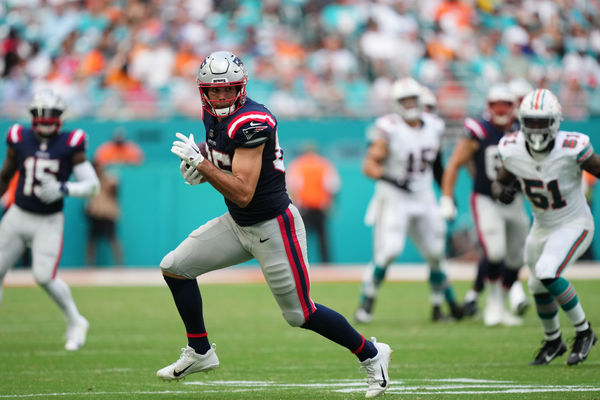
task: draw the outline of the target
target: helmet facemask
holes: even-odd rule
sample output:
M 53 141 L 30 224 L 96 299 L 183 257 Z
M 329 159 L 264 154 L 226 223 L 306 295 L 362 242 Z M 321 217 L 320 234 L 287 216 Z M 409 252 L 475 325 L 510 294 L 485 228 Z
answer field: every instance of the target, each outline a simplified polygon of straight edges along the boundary
M 510 90 L 508 85 L 504 83 L 497 83 L 492 85 L 488 91 L 486 98 L 487 104 L 487 112 L 489 116 L 489 120 L 495 125 L 501 127 L 508 127 L 513 123 L 515 115 L 515 110 L 516 98 L 513 92 Z
M 203 106 L 209 113 L 217 117 L 225 117 L 232 114 L 244 104 L 246 96 L 246 85 L 241 82 L 208 84 L 198 82 L 198 85 L 203 105 Z M 234 88 L 234 95 L 230 97 L 215 99 L 211 99 L 209 92 L 211 88 L 225 88 L 228 87 Z
M 64 101 L 57 95 L 51 91 L 46 90 L 36 94 L 33 99 L 29 107 L 30 114 L 32 115 L 32 128 L 36 134 L 42 137 L 47 138 L 51 137 L 58 133 L 62 125 L 61 117 L 66 108 Z
M 555 137 L 558 130 L 558 123 L 557 119 L 548 117 L 544 118 L 534 117 L 520 117 L 521 129 L 525 135 L 525 139 L 531 149 L 537 152 L 542 152 L 547 149 L 548 145 Z
M 537 89 L 525 96 L 520 106 L 518 116 L 519 122 L 526 141 L 530 149 L 536 152 L 543 152 L 547 150 L 549 145 L 556 136 L 560 126 L 560 122 L 562 118 L 561 106 L 554 94 L 550 91 L 546 89 Z
M 396 103 L 395 105 L 398 112 L 405 120 L 410 121 L 414 121 L 419 119 L 423 111 L 423 107 L 421 102 L 419 96 L 410 96 L 412 97 L 407 97 L 396 99 Z
M 424 108 L 422 101 L 423 88 L 417 81 L 412 78 L 401 78 L 393 83 L 390 94 L 393 106 L 396 111 L 401 117 L 407 121 L 416 121 L 420 118 Z
M 197 75 L 197 82 L 202 100 L 203 108 L 209 113 L 217 117 L 226 117 L 232 114 L 245 104 L 246 98 L 246 87 L 248 79 L 247 71 L 244 65 L 240 59 L 232 53 L 225 51 L 218 51 L 211 54 L 202 62 Z M 231 95 L 226 98 L 222 97 L 223 88 L 236 88 L 230 91 Z M 215 95 L 210 94 L 210 88 L 221 88 L 222 91 Z

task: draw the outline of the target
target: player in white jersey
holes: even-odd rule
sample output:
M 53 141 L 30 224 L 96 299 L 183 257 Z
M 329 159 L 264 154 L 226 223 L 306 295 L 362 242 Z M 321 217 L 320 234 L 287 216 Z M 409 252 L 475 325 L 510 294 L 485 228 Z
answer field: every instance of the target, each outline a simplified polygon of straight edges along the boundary
M 566 346 L 561 337 L 558 312 L 559 307 L 565 311 L 575 328 L 575 337 L 572 349 L 567 361 L 567 365 L 575 365 L 586 359 L 598 337 L 592 330 L 573 286 L 562 274 L 566 268 L 585 252 L 591 243 L 594 231 L 594 222 L 582 190 L 582 169 L 600 178 L 600 157 L 594 153 L 588 136 L 582 133 L 559 131 L 561 108 L 555 96 L 548 89 L 536 89 L 523 98 L 519 111 L 521 130 L 502 139 L 499 144 L 499 152 L 503 165 L 492 187 L 492 194 L 502 202 L 510 201 L 514 195 L 514 184 L 517 179 L 532 206 L 534 221 L 527 238 L 525 248 L 525 261 L 530 270 L 529 288 L 534 297 L 539 318 L 545 334 L 544 343 L 531 365 L 544 365 L 566 352 Z
M 403 78 L 394 83 L 391 94 L 397 111 L 378 118 L 369 133 L 370 146 L 363 165 L 363 172 L 369 177 L 376 180 L 375 193 L 367 210 L 366 223 L 374 226 L 374 256 L 363 277 L 359 307 L 354 316 L 358 322 L 367 323 L 371 321 L 373 304 L 388 267 L 403 251 L 407 235 L 412 239 L 426 260 L 430 270 L 429 280 L 432 292 L 433 320 L 437 321 L 444 317 L 441 309 L 442 303 L 446 301 L 454 318 L 462 318 L 462 308 L 456 304 L 453 290 L 444 271 L 445 238 L 446 226 L 440 213 L 433 187 L 434 173 L 436 165 L 441 177 L 440 142 L 445 127 L 443 120 L 432 114 L 423 112 L 421 85 L 412 78 Z

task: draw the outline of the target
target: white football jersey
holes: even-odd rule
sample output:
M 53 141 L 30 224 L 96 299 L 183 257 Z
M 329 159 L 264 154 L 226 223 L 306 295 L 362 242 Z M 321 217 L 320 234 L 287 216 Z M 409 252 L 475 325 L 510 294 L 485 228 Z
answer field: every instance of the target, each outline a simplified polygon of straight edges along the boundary
M 441 140 L 445 127 L 444 121 L 433 114 L 422 113 L 423 126 L 416 128 L 412 128 L 397 114 L 389 114 L 378 118 L 375 122 L 374 128 L 369 131 L 369 141 L 382 138 L 388 143 L 389 153 L 383 165 L 385 175 L 402 180 L 409 180 L 411 192 L 415 195 L 432 190 L 433 178 L 432 166 L 440 149 Z M 377 182 L 381 185 L 386 182 Z
M 527 150 L 524 134 L 519 131 L 510 135 L 505 136 L 499 143 L 499 153 L 505 168 L 519 179 L 524 194 L 530 202 L 536 223 L 546 227 L 554 227 L 574 222 L 593 221 L 591 213 L 582 190 L 582 173 L 581 164 L 593 155 L 593 149 L 588 136 L 582 133 L 558 131 L 552 150 L 543 156 L 534 156 Z

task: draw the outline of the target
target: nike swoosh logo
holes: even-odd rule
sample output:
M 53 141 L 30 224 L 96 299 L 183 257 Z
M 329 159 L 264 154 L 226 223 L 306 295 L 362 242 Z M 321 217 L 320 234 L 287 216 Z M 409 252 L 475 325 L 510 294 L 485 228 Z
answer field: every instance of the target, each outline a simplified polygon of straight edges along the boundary
M 179 371 L 174 370 L 173 373 L 174 376 L 177 377 L 184 373 L 186 370 L 190 368 L 192 364 L 189 365 L 185 368 L 183 370 Z
M 265 239 L 259 239 L 259 242 L 262 243 L 263 243 L 269 240 L 271 238 L 267 238 Z
M 385 388 L 387 386 L 387 382 L 382 366 L 380 366 L 383 379 L 383 381 L 384 382 L 380 383 L 380 387 Z
M 252 126 L 258 126 L 263 124 L 264 123 L 251 121 L 249 125 Z

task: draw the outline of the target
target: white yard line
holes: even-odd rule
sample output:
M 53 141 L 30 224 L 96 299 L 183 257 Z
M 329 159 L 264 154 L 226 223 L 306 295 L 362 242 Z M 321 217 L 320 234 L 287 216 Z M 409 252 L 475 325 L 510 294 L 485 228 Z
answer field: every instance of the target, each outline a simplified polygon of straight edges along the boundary
M 58 275 L 70 285 L 79 286 L 160 286 L 165 285 L 159 267 L 149 268 L 103 268 L 95 269 L 73 268 L 61 268 Z M 335 264 L 330 266 L 315 265 L 311 267 L 311 281 L 315 283 L 320 282 L 360 282 L 366 265 L 362 264 L 353 264 L 343 265 Z M 211 272 L 198 278 L 200 284 L 264 282 L 262 274 L 258 266 L 245 266 L 228 268 Z M 425 264 L 394 264 L 385 276 L 387 281 L 426 281 L 428 271 Z M 578 263 L 568 267 L 564 274 L 567 279 L 600 279 L 600 263 Z M 448 262 L 447 267 L 449 278 L 455 281 L 470 281 L 476 276 L 476 263 Z M 22 270 L 18 269 L 9 271 L 4 280 L 4 286 L 36 286 L 30 270 Z M 525 279 L 529 276 L 527 268 L 522 268 L 520 279 Z
M 431 395 L 451 395 L 512 394 L 535 393 L 586 392 L 600 392 L 600 386 L 594 385 L 551 385 L 521 384 L 509 381 L 500 381 L 464 378 L 454 378 L 450 379 L 409 379 L 410 384 L 406 385 L 402 381 L 392 382 L 388 394 L 416 395 L 420 396 Z M 328 380 L 323 382 L 301 383 L 279 383 L 271 381 L 245 381 L 235 380 L 227 381 L 219 380 L 217 381 L 198 381 L 183 382 L 188 386 L 202 386 L 202 393 L 225 393 L 258 391 L 266 389 L 275 390 L 319 389 L 317 390 L 329 389 L 334 392 L 345 393 L 362 392 L 366 390 L 366 383 L 362 380 Z M 33 398 L 54 397 L 91 396 L 138 395 L 183 395 L 188 396 L 195 392 L 191 387 L 190 390 L 168 391 L 140 391 L 126 392 L 118 391 L 112 392 L 104 391 L 48 393 L 34 393 L 15 395 L 0 395 L 0 399 Z

